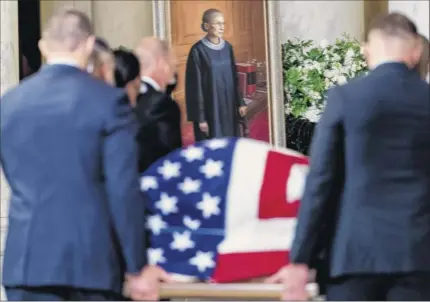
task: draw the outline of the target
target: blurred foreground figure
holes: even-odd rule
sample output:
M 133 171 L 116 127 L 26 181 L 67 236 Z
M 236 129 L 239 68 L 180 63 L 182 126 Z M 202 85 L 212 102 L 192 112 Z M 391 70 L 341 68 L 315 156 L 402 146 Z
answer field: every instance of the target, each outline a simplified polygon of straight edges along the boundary
M 430 56 L 429 49 L 430 45 L 429 44 L 429 40 L 423 35 L 420 36 L 420 37 L 422 44 L 422 50 L 419 64 L 416 66 L 416 70 L 420 73 L 421 77 L 426 80 L 429 81 L 429 68 L 430 70 L 429 62 L 430 58 L 428 57 Z
M 352 300 L 356 301 L 385 300 L 430 300 L 430 115 L 429 86 L 414 69 L 419 60 L 421 50 L 420 39 L 415 26 L 408 18 L 400 14 L 392 13 L 375 20 L 368 35 L 365 51 L 367 61 L 372 70 L 367 76 L 358 78 L 345 85 L 334 88 L 328 94 L 327 106 L 314 135 L 310 158 L 311 166 L 302 203 L 299 212 L 297 230 L 290 255 L 292 264 L 268 281 L 273 282 L 282 282 L 286 285 L 285 296 L 291 289 L 288 285 L 288 273 L 301 263 L 310 267 L 325 248 L 329 277 L 327 285 L 327 300 Z
M 137 127 L 130 107 L 122 89 L 111 87 L 89 75 L 86 70 L 95 40 L 91 23 L 85 14 L 73 9 L 62 11 L 52 17 L 43 32 L 43 36 L 39 46 L 48 63 L 38 73 L 24 81 L 16 88 L 6 93 L 1 100 L 1 163 L 12 191 L 10 203 L 9 224 L 3 267 L 3 283 L 9 300 L 121 300 L 122 285 L 125 278 L 128 282 L 131 298 L 153 300 L 158 298 L 158 281 L 167 276 L 161 269 L 154 267 L 144 267 L 146 262 L 144 202 L 139 191 L 135 137 Z
M 104 39 L 97 37 L 94 44 L 94 49 L 90 58 L 88 66 L 87 71 L 97 78 L 113 86 L 115 85 L 115 78 L 114 74 L 115 70 L 115 61 L 113 53 L 108 43 Z
M 137 138 L 139 145 L 139 171 L 143 172 L 155 161 L 182 146 L 180 119 L 180 110 L 178 104 L 165 92 L 170 85 L 175 73 L 176 58 L 168 43 L 153 37 L 148 37 L 141 40 L 135 51 L 140 63 L 141 87 L 136 106 L 135 111 L 140 127 Z

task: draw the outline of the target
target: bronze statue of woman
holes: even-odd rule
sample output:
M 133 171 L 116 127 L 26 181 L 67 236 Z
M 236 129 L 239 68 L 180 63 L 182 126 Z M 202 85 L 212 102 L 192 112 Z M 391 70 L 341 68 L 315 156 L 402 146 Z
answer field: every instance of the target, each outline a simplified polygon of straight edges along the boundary
M 198 141 L 211 138 L 233 136 L 239 136 L 239 130 L 238 123 L 240 117 L 245 115 L 246 111 L 246 107 L 239 91 L 236 66 L 232 45 L 223 39 L 225 25 L 224 16 L 219 10 L 213 9 L 209 9 L 203 13 L 201 28 L 207 35 L 193 45 L 190 51 L 187 62 L 185 84 L 185 94 L 188 120 L 193 122 L 194 128 L 195 140 Z

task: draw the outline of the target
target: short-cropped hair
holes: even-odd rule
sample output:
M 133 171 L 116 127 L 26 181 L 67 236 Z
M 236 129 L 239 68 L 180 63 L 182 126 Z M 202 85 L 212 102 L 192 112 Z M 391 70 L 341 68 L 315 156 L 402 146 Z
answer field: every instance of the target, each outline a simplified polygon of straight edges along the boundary
M 400 13 L 396 12 L 392 13 L 381 15 L 374 19 L 371 23 L 369 29 L 369 33 L 374 30 L 379 30 L 385 35 L 393 37 L 404 38 L 410 37 L 412 36 L 417 37 L 418 34 L 416 24 L 406 16 Z
M 87 39 L 94 34 L 92 23 L 86 14 L 78 10 L 71 8 L 66 8 L 58 11 L 50 17 L 44 28 L 42 35 L 43 39 L 49 42 L 54 42 L 62 46 L 66 49 L 72 51 L 76 49 L 80 43 L 84 42 Z

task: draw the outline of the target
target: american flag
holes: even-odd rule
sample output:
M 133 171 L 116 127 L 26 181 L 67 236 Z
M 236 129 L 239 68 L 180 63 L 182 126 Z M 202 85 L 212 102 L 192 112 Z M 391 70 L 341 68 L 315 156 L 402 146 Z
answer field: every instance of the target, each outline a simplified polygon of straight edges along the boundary
M 225 138 L 199 142 L 184 149 L 175 151 L 153 164 L 141 177 L 141 189 L 148 196 L 150 213 L 147 224 L 150 233 L 151 246 L 148 250 L 148 260 L 150 264 L 157 264 L 176 276 L 216 282 L 231 282 L 267 276 L 275 272 L 288 262 L 288 254 L 295 230 L 296 218 L 299 202 L 303 192 L 309 162 L 305 156 L 287 149 L 279 150 L 266 143 L 244 138 Z

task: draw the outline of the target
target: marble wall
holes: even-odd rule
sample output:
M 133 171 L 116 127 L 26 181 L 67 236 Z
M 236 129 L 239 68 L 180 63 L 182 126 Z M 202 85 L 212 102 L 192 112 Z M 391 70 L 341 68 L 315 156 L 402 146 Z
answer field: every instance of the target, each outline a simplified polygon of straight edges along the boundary
M 350 1 L 315 1 L 285 0 L 279 2 L 280 10 L 281 43 L 293 38 L 309 39 L 318 41 L 325 40 L 332 42 L 344 33 L 361 40 L 364 30 L 364 0 Z
M 18 5 L 18 1 L 0 1 L 0 14 L 1 25 L 0 48 L 1 53 L 0 68 L 1 72 L 0 85 L 0 93 L 3 94 L 7 89 L 16 84 L 19 78 L 19 64 L 18 27 L 18 16 L 17 18 Z
M 92 4 L 91 0 L 40 0 L 40 12 L 41 24 L 43 25 L 56 10 L 62 8 L 67 7 L 79 9 L 87 14 L 91 17 L 92 13 Z
M 113 48 L 122 45 L 129 48 L 134 48 L 142 37 L 154 35 L 153 34 L 152 1 L 135 1 L 131 0 L 119 1 L 109 1 L 97 0 L 92 2 L 92 17 L 96 34 L 106 38 Z
M 3 95 L 4 92 L 18 83 L 19 75 L 18 23 L 18 1 L 0 1 L 0 16 L 1 24 L 0 47 L 0 95 Z M 3 259 L 4 243 L 5 241 L 7 225 L 8 201 L 10 193 L 9 188 L 2 171 L 0 171 L 0 254 L 0 272 L 2 267 Z M 1 288 L 0 299 L 5 300 L 3 288 Z
M 45 0 L 41 2 L 41 21 L 43 25 L 55 10 L 61 7 L 73 7 L 86 12 L 93 22 L 96 34 L 103 37 L 115 48 L 121 45 L 132 49 L 142 37 L 153 35 L 152 1 L 116 0 Z
M 19 75 L 19 65 L 18 32 L 18 21 L 17 17 L 18 13 L 18 5 L 17 1 L 0 1 L 0 16 L 1 24 L 0 47 L 0 72 L 1 76 L 0 81 L 1 88 L 0 90 L 1 96 L 8 89 L 12 87 L 18 83 Z M 1 204 L 0 213 L 0 249 L 1 261 L 2 263 L 4 245 L 5 233 L 7 226 L 7 222 L 8 202 L 10 191 L 2 171 L 0 171 L 0 200 Z
M 390 12 L 399 12 L 405 14 L 415 22 L 418 28 L 418 30 L 428 38 L 429 38 L 429 29 L 430 25 L 429 23 L 429 19 L 430 1 L 413 1 L 405 0 L 407 1 L 399 0 L 395 1 L 391 0 L 389 2 L 389 8 Z

